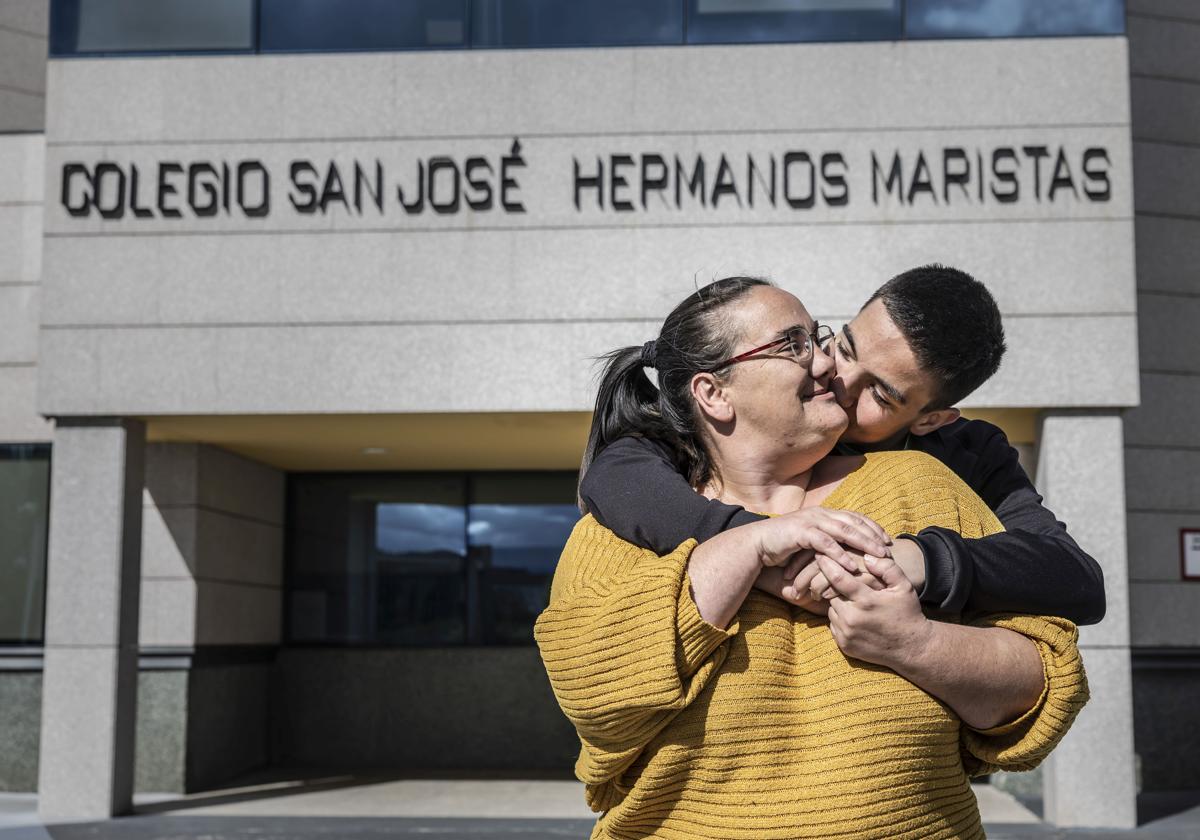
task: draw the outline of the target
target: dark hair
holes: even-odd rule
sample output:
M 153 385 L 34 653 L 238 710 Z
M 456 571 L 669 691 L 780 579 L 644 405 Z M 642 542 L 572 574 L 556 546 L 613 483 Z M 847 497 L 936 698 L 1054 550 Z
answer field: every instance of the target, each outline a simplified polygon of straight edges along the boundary
M 687 297 L 667 317 L 653 346 L 625 347 L 605 354 L 593 416 L 580 472 L 580 481 L 596 456 L 608 445 L 623 436 L 638 435 L 662 441 L 672 449 L 679 470 L 694 486 L 706 481 L 713 475 L 713 465 L 700 440 L 696 411 L 690 395 L 690 382 L 695 373 L 711 369 L 729 357 L 738 337 L 733 334 L 723 310 L 755 287 L 774 285 L 769 280 L 747 277 L 727 277 L 708 284 Z M 657 388 L 644 371 L 647 365 L 657 368 Z
M 936 384 L 933 398 L 924 411 L 951 407 L 975 390 L 997 371 L 1006 348 L 1001 316 L 995 301 L 984 285 L 963 271 L 937 264 L 932 264 L 909 270 L 896 276 L 880 287 L 863 307 L 879 299 L 912 348 L 922 370 L 933 376 Z

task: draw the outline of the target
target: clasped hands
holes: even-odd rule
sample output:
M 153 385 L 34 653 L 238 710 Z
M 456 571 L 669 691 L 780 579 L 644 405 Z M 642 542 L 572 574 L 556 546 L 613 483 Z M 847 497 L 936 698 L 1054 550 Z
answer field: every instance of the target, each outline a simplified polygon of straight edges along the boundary
M 923 579 L 923 557 L 917 543 L 905 539 L 893 541 L 875 521 L 853 511 L 808 508 L 775 518 L 759 548 L 764 567 L 754 587 L 811 612 L 827 616 L 834 639 L 845 655 L 896 669 L 918 655 L 933 629 L 921 608 L 910 574 Z

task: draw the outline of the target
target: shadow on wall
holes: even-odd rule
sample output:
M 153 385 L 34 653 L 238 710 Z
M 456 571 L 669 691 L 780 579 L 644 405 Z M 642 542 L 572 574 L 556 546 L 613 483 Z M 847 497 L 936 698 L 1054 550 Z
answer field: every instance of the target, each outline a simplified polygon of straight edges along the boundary
M 139 684 L 137 790 L 182 793 L 210 789 L 262 768 L 317 768 L 324 771 L 426 772 L 463 771 L 568 777 L 578 751 L 578 738 L 558 708 L 535 647 L 356 648 L 280 646 L 282 603 L 284 473 L 210 445 L 152 443 L 147 452 L 142 618 L 143 667 Z
M 142 666 L 139 683 L 136 790 L 183 792 L 207 789 L 270 763 L 270 683 L 280 633 L 284 473 L 209 445 L 156 442 L 147 447 L 143 527 L 141 621 Z
M 529 647 L 379 649 L 289 648 L 281 650 L 275 669 L 274 757 L 280 764 L 342 769 L 382 769 L 420 772 L 449 770 L 501 771 L 568 777 L 580 749 L 576 734 L 557 706 L 536 648 Z

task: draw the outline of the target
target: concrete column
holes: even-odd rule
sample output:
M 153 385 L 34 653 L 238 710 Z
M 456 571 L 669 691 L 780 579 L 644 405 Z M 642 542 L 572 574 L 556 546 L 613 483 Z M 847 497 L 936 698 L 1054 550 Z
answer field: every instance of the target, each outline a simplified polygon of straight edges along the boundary
M 1040 428 L 1037 486 L 1048 506 L 1068 527 L 1071 534 L 1101 565 L 1105 578 L 1107 613 L 1101 624 L 1081 628 L 1080 645 L 1092 696 L 1072 729 L 1044 766 L 1045 818 L 1056 825 L 1125 828 L 1136 826 L 1136 789 L 1131 685 L 1123 434 L 1122 416 L 1113 412 L 1056 411 L 1044 413 Z
M 144 426 L 138 421 L 115 418 L 58 420 L 53 443 L 38 813 L 45 822 L 102 819 L 130 811 L 132 801 L 138 660 L 138 629 Z

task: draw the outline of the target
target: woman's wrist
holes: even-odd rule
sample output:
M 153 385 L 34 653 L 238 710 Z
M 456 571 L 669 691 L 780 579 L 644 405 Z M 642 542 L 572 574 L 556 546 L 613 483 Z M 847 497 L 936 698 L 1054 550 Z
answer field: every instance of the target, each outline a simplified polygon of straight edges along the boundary
M 695 548 L 689 560 L 688 571 L 693 599 L 701 616 L 709 623 L 721 628 L 728 626 L 764 568 L 757 538 L 753 535 L 735 533 L 755 526 L 748 525 L 718 535 Z

